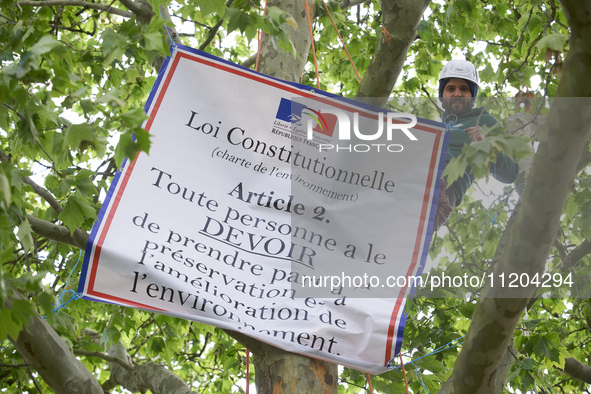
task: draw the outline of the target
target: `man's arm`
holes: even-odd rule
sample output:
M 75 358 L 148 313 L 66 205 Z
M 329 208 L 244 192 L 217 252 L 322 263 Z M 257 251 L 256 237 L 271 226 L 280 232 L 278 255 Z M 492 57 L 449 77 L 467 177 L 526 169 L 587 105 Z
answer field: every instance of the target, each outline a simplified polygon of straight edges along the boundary
M 497 153 L 496 163 L 491 163 L 490 167 L 490 171 L 497 180 L 504 183 L 514 183 L 519 173 L 519 165 L 503 153 Z M 470 139 L 470 140 L 474 142 L 483 140 L 485 137 L 481 130 L 480 126 L 473 126 L 475 127 L 470 127 L 464 130 Z

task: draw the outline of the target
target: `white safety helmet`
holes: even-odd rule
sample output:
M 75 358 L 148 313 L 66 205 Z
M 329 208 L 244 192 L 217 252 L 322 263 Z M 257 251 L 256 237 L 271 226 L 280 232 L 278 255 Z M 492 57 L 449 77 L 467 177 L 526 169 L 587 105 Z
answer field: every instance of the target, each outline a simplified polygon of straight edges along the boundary
M 443 97 L 443 91 L 450 78 L 458 78 L 466 80 L 468 82 L 473 100 L 477 97 L 479 88 L 478 84 L 479 82 L 478 73 L 474 65 L 470 61 L 458 59 L 453 59 L 444 66 L 440 74 L 439 83 L 439 98 Z
M 474 65 L 470 61 L 458 59 L 453 59 L 444 66 L 441 72 L 439 80 L 451 78 L 460 78 L 474 83 L 478 85 L 479 83 L 478 73 Z

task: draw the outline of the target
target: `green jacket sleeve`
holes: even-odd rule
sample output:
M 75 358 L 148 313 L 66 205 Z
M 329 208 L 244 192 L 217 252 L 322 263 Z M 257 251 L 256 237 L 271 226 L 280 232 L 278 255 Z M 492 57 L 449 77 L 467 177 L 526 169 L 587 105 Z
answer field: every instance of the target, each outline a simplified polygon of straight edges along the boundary
M 503 153 L 498 153 L 496 159 L 496 163 L 491 163 L 489 171 L 493 176 L 494 178 L 503 183 L 509 184 L 515 182 L 519 173 L 519 165 Z M 501 125 L 492 115 L 487 112 L 482 114 L 479 124 L 489 127 L 493 129 Z
M 498 181 L 509 184 L 515 182 L 519 173 L 519 168 L 518 164 L 502 153 L 497 154 L 496 163 L 491 163 L 490 168 L 490 172 Z

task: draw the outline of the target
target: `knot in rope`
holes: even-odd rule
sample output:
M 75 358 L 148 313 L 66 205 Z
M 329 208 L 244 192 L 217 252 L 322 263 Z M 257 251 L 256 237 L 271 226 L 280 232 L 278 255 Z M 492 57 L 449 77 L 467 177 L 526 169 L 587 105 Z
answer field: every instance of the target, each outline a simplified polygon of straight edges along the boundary
M 453 114 L 451 114 L 447 116 L 443 122 L 446 127 L 446 132 L 450 132 L 452 130 L 461 130 L 455 127 L 456 122 L 457 124 L 458 119 L 457 115 Z

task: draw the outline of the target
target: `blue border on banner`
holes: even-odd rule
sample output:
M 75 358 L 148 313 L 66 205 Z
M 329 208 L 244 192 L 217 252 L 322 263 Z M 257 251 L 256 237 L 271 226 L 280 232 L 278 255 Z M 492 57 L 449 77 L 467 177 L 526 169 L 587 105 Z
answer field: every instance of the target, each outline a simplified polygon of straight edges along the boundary
M 91 231 L 85 250 L 85 254 L 78 289 L 79 294 L 83 292 L 87 274 L 93 245 L 97 234 L 106 212 L 119 182 L 122 172 L 118 170 L 117 171 L 107 193 L 105 200 L 102 205 L 97 218 Z
M 148 98 L 144 107 L 144 112 L 147 113 L 157 92 L 160 87 L 161 83 L 164 78 L 164 75 L 168 69 L 169 64 L 172 59 L 171 57 L 166 57 L 160 70 L 157 77 L 156 81 L 149 94 Z
M 444 170 L 446 154 L 448 147 L 450 133 L 446 130 L 442 138 L 443 138 L 442 149 L 440 155 L 439 167 L 436 174 L 437 178 L 434 193 L 432 199 L 431 211 L 429 215 L 428 224 L 428 232 L 425 239 L 425 246 L 428 246 L 432 240 L 436 230 L 434 227 L 442 180 L 442 174 Z M 419 276 L 422 275 L 425 267 L 429 249 L 429 247 L 424 247 L 422 253 L 419 266 L 415 275 Z M 413 287 L 410 291 L 408 297 L 414 297 L 416 287 Z
M 420 276 L 423 272 L 425 267 L 430 243 L 435 232 L 434 225 L 442 180 L 442 175 L 445 165 L 445 160 L 449 142 L 449 132 L 445 131 L 443 137 L 442 149 L 440 155 L 440 159 L 435 190 L 432 200 L 432 205 L 428 225 L 428 232 L 425 239 L 425 244 L 423 248 L 423 252 L 420 258 L 420 264 L 415 275 Z M 392 364 L 395 360 L 396 356 L 400 353 L 403 341 L 405 326 L 408 315 L 405 304 L 400 321 L 398 331 L 396 335 L 396 344 L 393 357 L 387 365 L 388 366 L 393 368 Z M 416 288 L 416 287 L 412 287 L 407 298 L 413 298 Z

